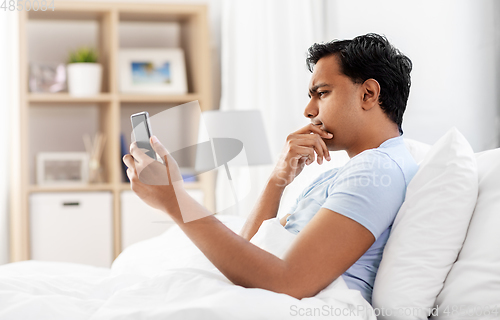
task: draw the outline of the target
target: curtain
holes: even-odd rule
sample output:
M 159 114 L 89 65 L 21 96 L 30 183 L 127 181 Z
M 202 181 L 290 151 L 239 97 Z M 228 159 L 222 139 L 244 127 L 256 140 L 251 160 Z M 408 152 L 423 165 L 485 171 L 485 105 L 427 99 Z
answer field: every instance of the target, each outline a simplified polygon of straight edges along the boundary
M 11 155 L 12 139 L 10 123 L 18 123 L 14 118 L 17 114 L 19 104 L 18 45 L 18 20 L 17 11 L 2 11 L 0 13 L 0 115 L 0 148 L 4 151 L 2 157 L 0 157 L 0 265 L 9 262 L 9 195 L 8 191 L 9 179 L 9 163 L 11 159 Z
M 234 1 L 228 0 L 223 2 L 222 10 L 221 41 L 222 88 L 220 110 L 238 110 L 257 109 L 261 111 L 272 156 L 276 162 L 288 134 L 310 122 L 303 116 L 303 111 L 308 101 L 307 92 L 310 74 L 306 67 L 305 60 L 308 47 L 315 42 L 323 41 L 324 26 L 323 11 L 323 0 L 304 1 L 298 0 L 248 0 Z M 232 169 L 233 180 L 239 184 L 235 188 L 246 188 L 250 186 L 248 195 L 235 206 L 222 212 L 234 214 L 237 207 L 237 214 L 245 216 L 249 213 L 265 184 L 274 166 L 251 167 L 247 170 Z M 222 179 L 228 179 L 224 171 L 219 173 L 216 191 L 216 208 L 227 208 L 228 201 L 232 201 L 227 183 L 223 183 Z M 288 192 L 283 198 L 295 197 Z

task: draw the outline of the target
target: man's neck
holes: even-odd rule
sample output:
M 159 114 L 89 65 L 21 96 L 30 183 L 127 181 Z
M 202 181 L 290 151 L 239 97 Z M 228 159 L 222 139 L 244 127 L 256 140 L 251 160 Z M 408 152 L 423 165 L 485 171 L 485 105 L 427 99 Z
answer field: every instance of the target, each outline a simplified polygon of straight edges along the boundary
M 351 158 L 364 151 L 370 149 L 378 148 L 381 144 L 389 139 L 401 136 L 400 135 L 399 130 L 400 129 L 396 128 L 395 129 L 389 128 L 381 131 L 371 132 L 367 131 L 361 134 L 361 138 L 359 143 L 353 146 L 347 150 L 348 156 Z

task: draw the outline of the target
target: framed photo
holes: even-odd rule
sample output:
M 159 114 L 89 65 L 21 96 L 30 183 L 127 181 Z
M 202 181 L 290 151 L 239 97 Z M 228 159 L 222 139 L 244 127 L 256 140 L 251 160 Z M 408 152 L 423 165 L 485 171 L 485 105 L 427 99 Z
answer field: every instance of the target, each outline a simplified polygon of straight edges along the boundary
M 42 185 L 73 185 L 88 184 L 89 155 L 85 152 L 43 152 L 37 154 L 36 165 L 36 169 L 37 184 Z
M 30 66 L 29 87 L 31 92 L 42 92 L 53 93 L 62 91 L 66 90 L 66 68 L 65 64 L 61 63 L 31 63 Z
M 139 93 L 162 94 L 183 94 L 187 93 L 186 69 L 183 50 L 179 48 L 170 48 L 166 49 L 124 49 L 120 50 L 119 68 L 120 72 L 120 91 L 124 93 Z

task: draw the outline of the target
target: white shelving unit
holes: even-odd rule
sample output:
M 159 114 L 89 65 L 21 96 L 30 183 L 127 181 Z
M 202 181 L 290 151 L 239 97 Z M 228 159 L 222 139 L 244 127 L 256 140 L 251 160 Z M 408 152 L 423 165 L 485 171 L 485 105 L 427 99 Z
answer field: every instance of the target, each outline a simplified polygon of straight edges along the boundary
M 20 122 L 16 133 L 20 138 L 20 150 L 14 157 L 11 192 L 11 226 L 10 230 L 12 262 L 30 259 L 30 196 L 45 193 L 52 194 L 68 192 L 106 192 L 112 195 L 112 229 L 113 259 L 122 251 L 122 218 L 121 193 L 130 189 L 129 183 L 124 183 L 120 147 L 120 133 L 132 130 L 126 124 L 132 112 L 156 110 L 198 100 L 203 111 L 212 109 L 210 52 L 206 5 L 196 5 L 147 3 L 93 2 L 55 1 L 55 11 L 19 12 L 21 94 L 20 99 Z M 185 53 L 188 93 L 183 95 L 120 94 L 118 87 L 118 54 L 122 45 L 130 45 L 130 39 L 123 39 L 122 26 L 130 27 L 130 23 L 168 23 L 175 24 L 178 31 L 178 43 Z M 60 51 L 60 57 L 67 54 L 66 41 L 59 41 L 49 32 L 43 32 L 38 25 L 52 22 L 57 26 L 52 28 L 61 36 L 84 25 L 91 25 L 89 39 L 94 39 L 99 55 L 99 62 L 103 67 L 102 93 L 93 97 L 75 98 L 66 93 L 45 94 L 39 93 L 30 93 L 28 87 L 29 63 L 38 57 L 32 53 L 35 47 L 41 50 L 47 46 Z M 107 140 L 102 160 L 105 176 L 103 183 L 69 187 L 60 186 L 54 187 L 36 185 L 34 179 L 34 156 L 39 151 L 84 151 L 82 139 L 75 124 L 72 129 L 64 127 L 67 118 L 80 121 L 90 123 L 91 130 L 105 133 Z M 188 189 L 204 191 L 204 206 L 214 211 L 214 176 L 205 173 L 195 182 L 185 184 Z M 55 119 L 51 126 L 61 126 L 56 134 L 47 128 L 46 118 Z M 69 28 L 58 28 L 58 23 L 69 25 Z

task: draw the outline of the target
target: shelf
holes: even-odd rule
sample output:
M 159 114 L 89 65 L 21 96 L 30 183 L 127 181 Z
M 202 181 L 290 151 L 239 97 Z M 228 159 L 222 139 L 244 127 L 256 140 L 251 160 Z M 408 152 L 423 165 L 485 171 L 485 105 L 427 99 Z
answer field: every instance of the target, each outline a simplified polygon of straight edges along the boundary
M 165 103 L 184 103 L 200 99 L 198 94 L 189 93 L 191 94 L 179 95 L 164 95 L 142 94 L 119 94 L 118 99 L 122 102 L 134 102 L 145 103 L 149 102 L 158 103 L 164 102 Z
M 131 190 L 130 183 L 121 183 L 120 188 L 121 191 L 130 190 Z
M 112 99 L 112 95 L 107 93 L 103 93 L 95 96 L 83 97 L 76 97 L 72 96 L 67 93 L 28 93 L 28 100 L 31 102 L 38 102 L 61 103 L 89 103 L 95 102 L 93 103 L 110 102 Z
M 55 0 L 55 11 L 18 11 L 19 24 L 20 110 L 18 122 L 13 124 L 14 134 L 19 137 L 19 147 L 14 149 L 15 168 L 11 171 L 12 179 L 10 215 L 11 262 L 30 259 L 30 196 L 45 193 L 85 192 L 100 191 L 112 194 L 113 253 L 116 258 L 122 249 L 122 220 L 121 193 L 131 189 L 130 184 L 122 182 L 121 142 L 118 138 L 122 132 L 127 137 L 131 135 L 130 116 L 135 110 L 147 110 L 152 115 L 178 105 L 199 100 L 201 111 L 212 110 L 211 53 L 206 4 L 164 3 L 107 1 L 71 1 Z M 150 23 L 156 28 L 157 22 L 176 22 L 176 46 L 184 49 L 188 94 L 120 93 L 119 51 L 122 47 L 120 41 L 120 28 L 129 22 Z M 103 71 L 101 93 L 91 97 L 73 97 L 68 92 L 50 93 L 29 92 L 30 62 L 45 61 L 65 61 L 68 50 L 81 44 L 93 45 L 98 49 Z M 35 156 L 38 152 L 84 150 L 81 135 L 100 131 L 108 137 L 102 158 L 102 166 L 105 173 L 105 183 L 80 185 L 37 185 L 33 176 L 36 169 Z M 159 130 L 164 127 L 169 136 L 176 135 L 188 140 L 197 138 L 198 125 L 189 108 L 180 110 L 167 120 L 168 126 L 155 126 Z M 202 191 L 204 205 L 212 212 L 215 207 L 215 178 L 211 173 L 198 177 L 200 181 L 185 183 L 185 189 Z M 141 46 L 144 39 L 141 33 L 129 39 L 132 47 Z M 179 118 L 192 123 L 192 127 L 180 122 Z M 156 44 L 156 37 L 152 37 L 149 42 Z
M 157 21 L 182 21 L 188 19 L 201 12 L 207 11 L 203 5 L 175 3 L 170 4 L 146 3 L 119 3 L 90 1 L 86 2 L 60 1 L 55 1 L 54 10 L 38 11 L 31 10 L 28 12 L 30 20 L 37 19 L 64 20 L 96 20 L 102 17 L 102 15 L 115 10 L 119 12 L 122 20 L 134 21 L 138 20 Z
M 95 21 L 102 19 L 104 14 L 110 9 L 102 9 L 98 8 L 94 11 L 85 11 L 83 10 L 75 11 L 70 8 L 68 9 L 65 8 L 61 9 L 61 2 L 57 2 L 54 6 L 54 12 L 51 8 L 44 11 L 40 10 L 36 11 L 32 10 L 28 11 L 28 16 L 30 20 L 97 20 Z M 47 5 L 49 5 L 51 1 L 47 1 Z
M 89 184 L 85 185 L 57 185 L 51 186 L 29 185 L 29 193 L 42 192 L 67 192 L 90 191 L 112 191 L 113 189 L 112 184 Z
M 188 182 L 183 184 L 186 189 L 201 189 L 202 187 L 201 183 L 199 182 Z M 120 190 L 131 190 L 130 183 L 121 183 L 120 188 Z
M 65 103 L 99 103 L 112 101 L 115 96 L 108 93 L 103 93 L 98 95 L 86 97 L 76 97 L 72 96 L 67 93 L 28 93 L 28 100 L 31 102 Z M 138 94 L 119 94 L 117 99 L 122 102 L 129 103 L 135 102 L 136 103 L 185 103 L 200 99 L 198 94 L 189 93 L 191 94 L 179 95 L 170 95 Z

